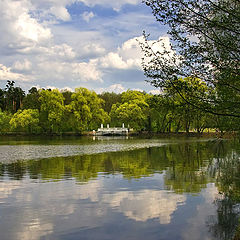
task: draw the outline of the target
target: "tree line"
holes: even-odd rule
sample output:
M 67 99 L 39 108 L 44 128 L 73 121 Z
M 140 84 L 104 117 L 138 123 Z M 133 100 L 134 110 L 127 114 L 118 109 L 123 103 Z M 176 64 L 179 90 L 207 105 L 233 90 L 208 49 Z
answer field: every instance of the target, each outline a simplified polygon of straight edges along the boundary
M 186 103 L 172 87 L 158 95 L 154 95 L 134 90 L 128 90 L 120 94 L 107 92 L 99 94 L 82 87 L 78 88 L 73 92 L 67 90 L 61 91 L 57 89 L 39 89 L 32 87 L 27 94 L 20 87 L 16 87 L 14 81 L 7 81 L 6 87 L 0 90 L 0 133 L 13 132 L 40 133 L 59 133 L 68 132 L 81 133 L 88 131 L 96 130 L 101 124 L 109 124 L 113 127 L 122 125 L 122 123 L 136 131 L 146 131 L 162 133 L 171 132 L 188 132 L 193 131 L 201 133 L 206 129 L 217 129 L 221 131 L 230 130 L 238 130 L 240 124 L 235 118 L 213 115 L 194 107 L 190 104 Z M 205 84 L 198 79 L 180 78 L 179 81 L 200 96 L 205 94 L 208 90 Z

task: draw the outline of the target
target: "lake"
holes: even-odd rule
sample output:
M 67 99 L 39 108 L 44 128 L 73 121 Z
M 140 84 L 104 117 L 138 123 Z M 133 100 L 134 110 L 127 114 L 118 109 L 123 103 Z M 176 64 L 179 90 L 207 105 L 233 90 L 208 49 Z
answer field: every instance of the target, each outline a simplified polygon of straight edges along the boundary
M 240 149 L 239 141 L 222 140 L 199 138 L 150 138 L 128 137 L 102 137 L 26 138 L 0 137 L 0 240 L 60 239 L 73 240 L 77 239 L 96 240 L 140 239 L 149 240 L 190 240 L 231 239 L 239 223 L 240 205 L 240 161 L 239 157 Z

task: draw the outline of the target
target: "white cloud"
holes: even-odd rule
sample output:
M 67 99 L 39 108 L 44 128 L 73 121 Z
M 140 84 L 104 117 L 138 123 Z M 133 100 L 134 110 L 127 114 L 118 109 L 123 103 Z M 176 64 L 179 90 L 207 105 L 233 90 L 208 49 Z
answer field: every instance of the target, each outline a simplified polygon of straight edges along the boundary
M 12 72 L 10 67 L 9 69 L 8 67 L 7 67 L 2 64 L 0 64 L 0 80 L 4 80 L 4 81 L 8 80 L 21 81 L 19 82 L 24 81 L 29 81 L 29 78 L 25 75 L 17 73 Z
M 22 61 L 18 61 L 14 62 L 13 66 L 12 67 L 13 70 L 25 71 L 29 71 L 31 69 L 32 65 L 33 64 L 29 61 L 27 60 L 29 59 L 23 59 Z
M 50 28 L 46 27 L 42 25 L 34 18 L 30 15 L 30 11 L 33 7 L 30 1 L 25 0 L 21 1 L 5 0 L 1 0 L 0 17 L 1 24 L 0 26 L 1 38 L 0 45 L 6 52 L 7 48 L 11 54 L 15 54 L 18 52 L 23 52 L 27 49 L 33 49 L 39 45 L 44 45 L 48 43 L 52 38 L 52 34 Z
M 91 18 L 93 18 L 95 16 L 93 12 L 84 12 L 82 15 L 83 20 L 87 22 L 89 22 Z
M 109 92 L 121 93 L 127 90 L 127 89 L 122 86 L 122 84 L 114 84 L 110 86 L 109 87 L 96 89 L 97 94 L 98 93 Z
M 128 69 L 131 69 L 142 70 L 142 66 L 141 66 L 143 54 L 140 47 L 139 42 L 143 42 L 143 37 L 135 37 L 124 42 L 121 47 L 118 48 L 116 52 L 110 52 L 106 55 L 98 60 L 102 68 Z M 149 41 L 149 44 L 153 47 L 153 51 L 156 52 L 163 52 L 165 46 L 166 50 L 170 51 L 170 56 L 172 56 L 173 55 L 173 51 L 171 51 L 170 42 L 170 41 L 169 37 L 161 37 L 157 43 L 154 41 Z M 167 59 L 169 56 L 166 56 Z
M 123 69 L 127 69 L 128 67 L 127 63 L 124 61 L 123 60 L 121 56 L 120 57 L 118 53 L 109 52 L 111 53 L 108 53 L 107 55 L 100 59 L 101 66 L 104 68 L 112 68 Z
M 72 47 L 64 43 L 60 45 L 54 45 L 47 47 L 41 47 L 37 50 L 39 50 L 39 53 L 43 54 L 43 57 L 45 57 L 47 56 L 48 60 L 50 56 L 50 58 L 55 58 L 59 59 L 59 57 L 65 59 L 71 59 L 75 58 L 76 54 L 72 48 Z
M 36 18 L 42 19 L 47 23 L 55 23 L 60 22 L 57 20 L 64 21 L 70 21 L 71 19 L 70 13 L 68 12 L 67 7 L 69 5 L 75 2 L 75 0 L 28 0 L 32 5 L 32 11 L 35 15 Z
M 99 59 L 99 63 L 102 68 L 128 69 L 142 70 L 142 61 L 143 53 L 141 50 L 139 43 L 143 41 L 143 37 L 135 37 L 124 42 L 120 48 L 119 46 L 116 52 L 110 52 L 106 55 L 103 57 Z M 150 44 L 153 48 L 154 53 L 155 52 L 159 52 L 163 53 L 165 49 L 168 51 L 170 51 L 169 55 L 171 56 L 174 54 L 171 50 L 169 37 L 162 37 L 158 39 L 158 42 L 154 41 L 149 41 L 149 46 Z M 164 57 L 169 58 L 168 54 Z
M 11 65 L 15 73 L 12 72 L 10 68 L 2 68 L 2 78 L 8 77 L 7 79 L 26 81 L 29 77 L 22 74 L 22 72 L 31 70 L 31 74 L 35 74 L 31 79 L 38 79 L 44 82 L 54 81 L 55 86 L 66 85 L 66 80 L 70 83 L 78 82 L 91 84 L 93 82 L 103 83 L 104 78 L 106 74 L 112 73 L 123 70 L 126 71 L 142 71 L 141 66 L 141 59 L 142 55 L 138 41 L 142 41 L 142 36 L 125 41 L 115 52 L 109 52 L 103 55 L 106 51 L 100 44 L 94 43 L 88 43 L 82 49 L 82 54 L 90 55 L 92 49 L 92 54 L 100 55 L 101 56 L 85 61 L 78 60 L 79 53 L 74 50 L 73 47 L 65 43 L 55 45 L 54 43 L 50 43 L 46 46 L 36 45 L 34 49 L 35 56 L 31 58 L 31 62 L 25 59 L 16 61 Z M 108 91 L 113 91 L 119 93 L 127 90 L 120 84 L 116 83 L 108 87 L 97 88 L 97 92 Z M 24 48 L 25 54 L 33 53 L 33 48 Z
M 59 87 L 47 85 L 46 88 L 47 89 L 53 89 L 51 90 L 55 89 L 59 90 L 60 92 L 71 91 L 69 92 L 73 92 L 75 91 L 71 88 L 66 86 L 62 88 L 57 88 Z M 38 85 L 37 89 L 41 88 L 39 86 Z
M 158 95 L 162 93 L 162 91 L 158 89 L 153 90 L 149 91 L 149 93 L 154 95 Z
M 105 48 L 104 48 L 98 43 L 90 43 L 85 45 L 81 48 L 81 52 L 79 54 L 84 57 L 87 56 L 87 57 L 103 55 L 106 51 Z
M 39 79 L 41 78 L 46 81 L 48 81 L 48 79 L 54 79 L 59 83 L 66 84 L 66 81 L 71 82 L 71 81 L 86 82 L 102 82 L 102 72 L 98 70 L 98 69 L 94 61 L 84 62 L 73 62 L 73 63 L 57 61 L 42 61 L 38 64 L 37 69 L 37 74 Z
M 144 41 L 142 37 L 136 37 L 126 41 L 114 52 L 109 52 L 104 56 L 93 59 L 87 62 L 73 62 L 70 67 L 72 72 L 72 79 L 78 80 L 82 82 L 92 81 L 103 82 L 104 77 L 106 73 L 113 72 L 116 70 L 127 70 L 142 71 L 141 64 L 142 53 L 138 42 Z M 113 84 L 108 87 L 98 88 L 96 92 L 111 91 L 119 93 L 127 90 L 120 84 Z M 163 51 L 162 41 L 168 49 L 170 46 L 170 42 L 168 37 L 163 37 L 157 44 L 153 44 L 154 41 L 150 41 L 149 43 L 154 45 L 154 51 Z M 107 51 L 98 44 L 87 44 L 83 50 L 86 54 L 88 51 L 90 55 L 91 49 L 96 52 L 100 54 Z M 66 62 L 63 67 L 57 66 L 56 68 L 64 70 L 67 66 Z M 153 90 L 152 93 L 156 94 L 160 92 L 158 92 Z M 143 89 L 136 89 L 139 90 Z M 64 74 L 61 75 L 64 76 Z
M 64 21 L 70 21 L 71 19 L 71 17 L 67 9 L 63 6 L 54 6 L 50 8 L 50 13 L 52 13 L 56 18 L 61 20 Z
M 52 37 L 50 29 L 46 28 L 43 28 L 35 19 L 31 18 L 29 14 L 27 12 L 23 12 L 18 18 L 14 25 L 14 29 L 18 34 L 19 35 L 26 39 L 31 40 L 35 42 L 39 42 L 43 40 L 48 39 Z
M 84 82 L 85 81 L 96 81 L 103 82 L 102 77 L 102 72 L 97 68 L 96 61 L 93 60 L 87 63 L 85 62 L 78 63 L 74 63 L 71 65 L 73 68 L 73 75 L 74 79 L 78 79 Z
M 60 89 L 58 88 L 61 92 L 70 91 L 70 92 L 74 92 L 75 91 L 71 88 L 67 86 L 64 87 Z
M 86 5 L 92 7 L 96 5 L 101 5 L 108 6 L 112 7 L 115 11 L 119 11 L 123 5 L 128 4 L 134 4 L 132 5 L 140 4 L 141 2 L 141 0 L 123 0 L 119 1 L 105 0 L 79 0 L 77 1 L 82 2 Z
M 163 37 L 160 37 L 158 40 L 158 42 L 153 41 L 149 41 L 149 42 L 152 46 L 153 51 L 156 52 L 163 52 L 165 50 L 170 52 L 168 56 L 168 57 L 173 55 L 174 52 L 172 51 L 170 43 L 170 38 L 167 36 Z
M 99 59 L 99 61 L 100 65 L 104 68 L 127 69 L 141 69 L 141 61 L 142 55 L 140 47 L 137 41 L 138 38 L 133 38 L 123 43 L 121 47 L 118 48 L 116 52 L 110 52 L 105 56 Z
M 46 89 L 52 89 L 50 90 L 59 89 L 57 87 L 48 85 L 47 84 Z
M 142 56 L 142 52 L 140 46 L 139 47 L 139 42 L 143 41 L 143 37 L 141 35 L 140 37 L 136 37 L 128 40 L 123 43 L 121 47 L 121 48 L 118 49 L 118 52 L 125 58 L 131 58 L 135 59 L 136 58 L 140 58 Z

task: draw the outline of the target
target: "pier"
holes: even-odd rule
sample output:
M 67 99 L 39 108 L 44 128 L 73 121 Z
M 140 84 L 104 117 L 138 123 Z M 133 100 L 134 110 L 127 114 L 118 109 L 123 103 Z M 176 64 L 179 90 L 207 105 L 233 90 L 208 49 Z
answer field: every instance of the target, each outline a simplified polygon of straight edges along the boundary
M 122 127 L 111 127 L 110 129 L 109 124 L 106 125 L 108 126 L 104 128 L 103 124 L 101 124 L 101 128 L 97 128 L 99 129 L 95 132 L 95 135 L 100 136 L 118 135 L 128 135 L 128 128 L 126 128 L 125 129 L 124 124 L 123 122 Z

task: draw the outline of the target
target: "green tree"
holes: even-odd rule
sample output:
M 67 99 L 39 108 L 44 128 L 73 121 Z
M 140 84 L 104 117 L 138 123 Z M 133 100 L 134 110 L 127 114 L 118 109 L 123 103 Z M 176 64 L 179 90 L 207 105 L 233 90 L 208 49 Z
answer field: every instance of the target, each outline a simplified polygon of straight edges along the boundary
M 40 131 L 38 124 L 39 124 L 39 111 L 36 109 L 25 109 L 23 110 L 18 110 L 12 117 L 10 121 L 10 125 L 13 130 L 15 130 L 26 131 L 30 133 L 35 133 Z
M 48 90 L 40 90 L 39 92 L 39 96 L 40 94 L 39 100 L 41 104 L 40 111 L 40 122 L 44 131 L 51 132 L 59 132 L 61 131 L 61 127 L 64 110 L 64 105 L 63 103 L 64 99 L 62 94 L 56 89 L 54 89 L 50 91 Z
M 11 118 L 11 114 L 7 112 L 2 112 L 0 109 L 0 130 L 1 134 L 3 132 L 8 132 L 10 128 L 10 127 L 9 123 Z
M 74 93 L 72 95 L 72 102 L 67 106 L 70 112 L 72 112 L 74 116 L 75 120 L 75 126 L 76 130 L 81 131 L 95 129 L 102 123 L 103 123 L 109 120 L 108 114 L 103 110 L 102 106 L 104 102 L 101 98 L 98 97 L 96 93 L 85 88 L 76 88 Z
M 149 114 L 149 106 L 147 102 L 148 95 L 142 92 L 136 91 L 131 91 L 129 90 L 123 93 L 122 94 L 122 103 L 113 104 L 112 107 L 110 114 L 111 119 L 114 124 L 120 125 L 123 123 L 128 124 L 128 125 L 136 130 L 142 130 L 146 128 L 148 116 Z
M 71 95 L 72 97 L 73 92 L 72 92 L 68 90 L 64 90 L 61 92 L 64 98 L 64 105 L 69 105 L 70 104 L 72 100 Z
M 13 81 L 9 81 L 8 79 L 5 90 L 6 104 L 6 110 L 11 112 L 13 113 L 15 112 L 22 107 L 22 102 L 24 98 L 25 94 L 25 92 L 19 87 L 14 87 L 15 82 Z
M 154 125 L 153 127 L 158 131 L 163 132 L 168 131 L 172 131 L 177 132 L 181 130 L 188 132 L 194 129 L 199 133 L 203 132 L 204 129 L 210 125 L 210 119 L 209 114 L 201 110 L 201 104 L 202 104 L 200 99 L 207 95 L 208 89 L 205 83 L 198 78 L 193 79 L 191 78 L 178 78 L 174 84 L 177 85 L 182 89 L 180 94 L 170 83 L 168 87 L 164 89 L 161 95 L 157 96 L 153 96 L 149 99 L 150 109 L 150 116 Z M 190 104 L 184 100 L 186 98 L 192 102 L 200 108 L 196 108 L 191 104 Z
M 188 77 L 186 78 L 178 78 L 174 83 L 175 87 L 177 85 L 179 90 L 180 88 L 181 90 L 180 94 L 176 89 L 176 88 L 170 85 L 165 91 L 165 95 L 172 97 L 174 103 L 173 114 L 178 122 L 184 130 L 188 133 L 190 129 L 195 128 L 199 133 L 203 131 L 206 127 L 208 123 L 208 118 L 206 112 L 201 110 L 202 104 L 201 99 L 208 95 L 208 89 L 205 83 L 198 78 L 192 78 Z M 194 103 L 195 107 L 188 102 Z M 186 103 L 185 99 L 189 100 Z
M 104 92 L 100 94 L 98 94 L 98 97 L 104 100 L 103 109 L 108 113 L 110 113 L 111 109 L 113 104 L 120 103 L 121 101 L 121 94 L 118 94 L 113 92 L 109 93 L 111 92 Z
M 172 113 L 173 105 L 173 101 L 170 97 L 166 97 L 166 96 L 162 94 L 160 95 L 155 95 L 151 96 L 148 100 L 148 102 L 150 109 L 151 127 L 152 131 L 163 133 L 167 131 L 171 130 L 172 119 L 173 115 Z M 176 129 L 177 132 L 180 129 Z
M 28 93 L 23 100 L 23 109 L 36 109 L 40 110 L 40 103 L 39 98 L 40 96 L 38 91 L 36 87 L 32 87 L 28 92 Z
M 111 118 L 120 125 L 122 123 L 128 124 L 128 125 L 136 130 L 141 130 L 144 128 L 146 119 L 146 116 L 139 105 L 133 102 L 134 103 L 131 103 L 125 102 L 118 107 L 115 105 L 112 106 L 112 110 L 110 114 Z
M 161 51 L 155 50 L 152 44 L 148 41 L 148 37 L 145 34 L 145 42 L 141 45 L 146 57 L 143 63 L 145 75 L 149 78 L 149 82 L 156 87 L 166 88 L 170 85 L 181 95 L 183 89 L 176 80 L 180 77 L 184 78 L 189 77 L 192 79 L 199 78 L 206 83 L 209 90 L 208 95 L 199 99 L 202 105 L 197 105 L 193 98 L 184 97 L 184 101 L 196 108 L 201 108 L 201 110 L 221 116 L 230 116 L 240 118 L 239 108 L 240 104 L 240 70 L 239 66 L 240 54 L 240 4 L 239 0 L 215 0 L 217 1 L 205 0 L 200 1 L 192 0 L 143 0 L 152 10 L 158 22 L 165 24 L 169 27 L 169 34 L 171 38 L 171 45 L 166 47 Z M 163 43 L 163 39 L 158 41 Z
M 6 108 L 6 104 L 5 95 L 5 91 L 2 89 L 0 89 L 0 108 L 3 112 Z

